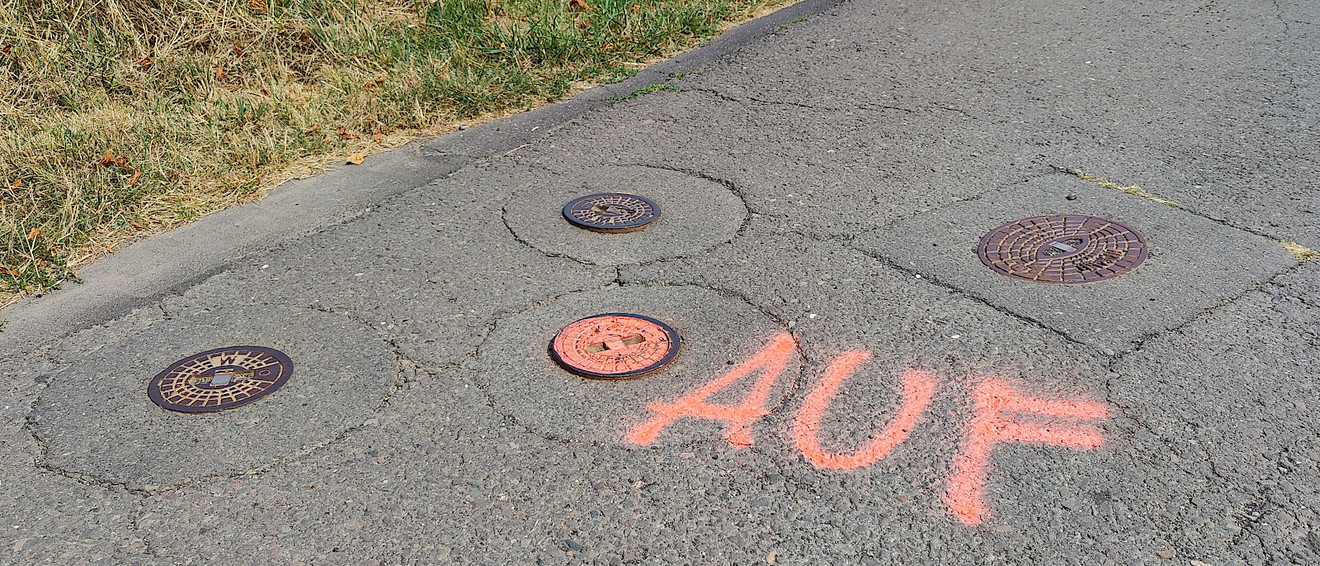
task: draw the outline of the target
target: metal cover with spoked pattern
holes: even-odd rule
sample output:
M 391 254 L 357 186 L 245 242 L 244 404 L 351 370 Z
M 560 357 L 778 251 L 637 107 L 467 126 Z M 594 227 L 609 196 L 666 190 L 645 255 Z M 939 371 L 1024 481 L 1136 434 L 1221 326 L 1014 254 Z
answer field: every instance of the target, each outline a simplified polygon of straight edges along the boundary
M 1040 283 L 1069 284 L 1089 283 L 1113 278 L 1132 270 L 1143 262 L 1147 254 L 1146 241 L 1139 233 L 1117 222 L 1103 218 L 1080 215 L 1053 215 L 1027 218 L 1007 223 L 986 234 L 979 243 L 977 252 L 983 264 L 995 271 L 1008 276 Z
M 256 346 L 232 346 L 205 351 L 176 362 L 157 375 L 148 385 L 148 396 L 158 405 L 168 410 L 190 413 L 215 412 L 245 405 L 273 392 L 287 382 L 293 371 L 293 365 L 289 357 L 278 350 Z
M 566 326 L 556 335 L 551 344 L 551 352 L 556 362 L 569 371 L 586 377 L 602 379 L 625 379 L 641 376 L 659 370 L 673 360 L 679 350 L 680 337 L 672 328 L 660 321 L 644 316 L 620 313 L 608 313 L 580 319 Z
M 612 233 L 621 233 L 640 230 L 660 216 L 660 208 L 656 203 L 646 198 L 626 193 L 598 193 L 577 198 L 564 205 L 563 215 L 570 222 L 582 228 L 599 232 Z

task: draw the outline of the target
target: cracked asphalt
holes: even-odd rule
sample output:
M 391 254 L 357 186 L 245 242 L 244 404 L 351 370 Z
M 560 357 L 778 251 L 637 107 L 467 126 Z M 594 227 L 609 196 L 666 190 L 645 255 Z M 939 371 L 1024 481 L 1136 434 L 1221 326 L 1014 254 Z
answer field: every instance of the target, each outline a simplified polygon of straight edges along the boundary
M 0 564 L 36 564 L 857 564 L 1300 565 L 1320 562 L 1320 263 L 1298 250 L 1320 249 L 1320 4 L 1313 2 L 943 2 L 806 0 L 620 84 L 590 90 L 569 101 L 378 156 L 365 164 L 290 184 L 262 203 L 224 212 L 125 250 L 83 271 L 86 282 L 11 306 L 0 342 Z M 1017 218 L 1073 213 L 1115 219 L 1145 236 L 1149 257 L 1125 276 L 1081 285 L 1040 285 L 984 268 L 974 251 L 982 234 Z M 168 412 L 147 399 L 147 381 L 176 361 L 207 349 L 260 344 L 288 354 L 295 374 L 281 390 L 241 408 L 206 415 Z M 602 312 L 633 312 L 669 323 L 683 339 L 679 356 L 660 372 L 625 382 L 581 379 L 555 365 L 546 347 L 564 324 Z M 652 197 L 664 211 L 651 227 L 624 235 L 579 231 L 559 216 L 567 199 L 600 190 Z M 609 99 L 658 81 L 675 87 L 612 104 Z

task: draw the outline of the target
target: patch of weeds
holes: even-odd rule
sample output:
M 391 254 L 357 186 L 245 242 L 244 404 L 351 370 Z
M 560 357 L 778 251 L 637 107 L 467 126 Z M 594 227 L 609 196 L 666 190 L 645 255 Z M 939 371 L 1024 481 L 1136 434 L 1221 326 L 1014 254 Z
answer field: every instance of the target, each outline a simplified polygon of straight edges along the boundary
M 776 31 L 780 31 L 788 28 L 794 25 L 808 20 L 810 16 L 803 16 L 786 23 L 776 27 Z
M 1103 187 L 1117 190 L 1174 208 L 1182 209 L 1183 207 L 1177 203 L 1157 197 L 1134 185 L 1125 187 L 1112 182 L 1104 178 L 1090 175 L 1080 171 L 1070 171 L 1071 174 L 1081 179 L 1095 183 Z
M 1293 254 L 1298 264 L 1302 264 L 1314 259 L 1320 259 L 1320 252 L 1315 251 L 1293 242 L 1283 241 L 1279 243 L 1288 251 Z
M 626 95 L 618 96 L 611 98 L 611 105 L 656 92 L 661 91 L 679 92 L 679 89 L 667 83 L 657 83 L 645 86 L 637 89 Z

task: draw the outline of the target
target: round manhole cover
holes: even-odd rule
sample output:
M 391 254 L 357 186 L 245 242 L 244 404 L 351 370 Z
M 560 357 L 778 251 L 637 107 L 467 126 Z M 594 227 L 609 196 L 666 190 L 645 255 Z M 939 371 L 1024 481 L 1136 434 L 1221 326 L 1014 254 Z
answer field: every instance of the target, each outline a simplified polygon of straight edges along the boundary
M 977 250 L 982 263 L 1000 273 L 1018 278 L 1042 283 L 1075 284 L 1105 280 L 1124 274 L 1141 264 L 1146 256 L 1146 242 L 1139 233 L 1119 223 L 1102 218 L 1079 215 L 1053 215 L 1027 218 L 1007 223 L 986 234 L 981 240 Z
M 671 327 L 655 319 L 631 314 L 609 313 L 585 318 L 569 324 L 556 335 L 551 345 L 551 352 L 556 362 L 571 372 L 590 378 L 621 379 L 641 376 L 658 370 L 674 359 L 680 346 L 679 336 Z
M 574 225 L 590 230 L 608 233 L 621 233 L 640 230 L 660 216 L 660 208 L 656 203 L 646 198 L 635 195 L 620 193 L 599 193 L 576 198 L 563 207 L 563 216 Z
M 148 396 L 159 406 L 174 411 L 193 413 L 220 411 L 245 405 L 273 392 L 287 382 L 293 371 L 293 364 L 287 355 L 274 349 L 254 346 L 233 346 L 205 351 L 176 362 L 156 376 L 148 385 Z

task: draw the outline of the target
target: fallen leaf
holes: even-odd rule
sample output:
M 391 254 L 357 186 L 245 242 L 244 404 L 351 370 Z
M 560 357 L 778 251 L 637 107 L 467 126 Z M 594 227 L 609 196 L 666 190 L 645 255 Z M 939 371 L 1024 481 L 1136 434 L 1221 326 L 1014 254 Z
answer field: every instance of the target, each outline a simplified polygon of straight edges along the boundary
M 248 57 L 249 53 L 236 44 L 234 47 L 234 53 L 239 57 L 243 58 Z
M 503 42 L 499 45 L 500 50 L 501 49 L 505 49 L 507 48 L 507 44 Z
M 343 125 L 338 128 L 338 134 L 340 138 L 345 139 L 360 139 L 360 135 L 349 133 Z
M 41 234 L 40 228 L 33 228 L 28 234 L 26 239 L 29 241 L 33 240 Z
M 349 164 L 358 165 L 362 164 L 367 154 L 365 153 L 355 153 L 347 158 L 346 162 Z
M 316 132 L 319 132 L 321 129 L 318 122 L 318 124 L 314 124 L 303 131 L 303 135 L 309 135 Z
M 640 4 L 633 4 L 630 9 L 634 13 L 639 11 L 641 8 Z
M 0 53 L 7 55 L 11 52 L 13 45 L 11 44 L 7 44 L 2 48 L 0 48 Z
M 260 91 L 263 96 L 270 96 L 270 92 L 266 89 L 264 88 Z
M 383 76 L 379 76 L 374 79 L 374 82 L 378 85 L 380 85 L 384 83 L 387 79 L 387 77 Z
M 141 174 L 141 170 L 134 169 L 134 172 L 130 179 L 127 181 L 125 186 L 133 186 L 139 179 Z
M 615 49 L 615 48 L 614 44 L 610 43 L 608 43 L 604 45 L 602 49 L 605 51 L 611 51 Z
M 10 190 L 15 190 L 19 187 L 20 187 L 22 183 L 21 178 L 17 178 L 10 186 Z
M 19 273 L 11 269 L 3 264 L 0 264 L 0 272 L 3 272 L 8 275 L 15 276 Z
M 590 11 L 590 7 L 586 3 L 584 0 L 569 0 L 568 7 L 569 11 Z
M 153 62 L 150 56 L 146 56 L 136 64 L 143 70 L 146 70 L 152 67 Z
M 127 156 L 122 155 L 114 160 L 114 164 L 120 167 L 126 167 L 128 162 Z
M 225 76 L 225 70 L 223 66 L 215 67 L 215 76 L 216 80 L 223 80 Z
M 264 12 L 268 9 L 264 0 L 250 0 L 250 6 L 252 10 L 259 13 Z
M 103 157 L 99 163 L 99 165 L 104 166 L 108 166 L 113 164 L 115 160 L 113 150 L 110 150 L 105 153 Z
M 383 136 L 381 132 L 374 133 L 372 138 L 375 143 L 379 144 L 383 144 Z

